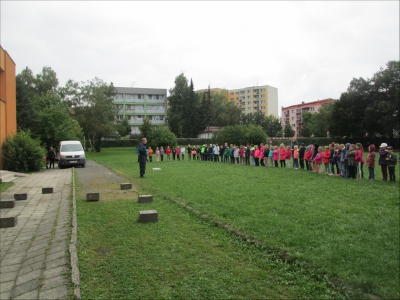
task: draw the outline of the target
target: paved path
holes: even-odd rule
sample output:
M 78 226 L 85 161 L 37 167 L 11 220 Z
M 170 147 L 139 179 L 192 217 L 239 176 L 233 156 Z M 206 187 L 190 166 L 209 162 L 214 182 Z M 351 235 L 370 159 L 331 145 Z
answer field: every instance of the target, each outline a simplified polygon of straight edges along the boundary
M 71 279 L 68 249 L 70 242 L 71 225 L 70 208 L 71 204 L 70 197 L 70 188 L 72 173 L 72 169 L 55 169 L 43 170 L 27 177 L 15 179 L 13 186 L 1 194 L 1 200 L 13 199 L 13 194 L 27 192 L 28 200 L 16 201 L 14 208 L 0 210 L 1 217 L 18 215 L 18 222 L 16 227 L 0 228 L 0 299 L 66 299 L 70 294 Z M 54 194 L 42 194 L 42 187 L 54 187 Z

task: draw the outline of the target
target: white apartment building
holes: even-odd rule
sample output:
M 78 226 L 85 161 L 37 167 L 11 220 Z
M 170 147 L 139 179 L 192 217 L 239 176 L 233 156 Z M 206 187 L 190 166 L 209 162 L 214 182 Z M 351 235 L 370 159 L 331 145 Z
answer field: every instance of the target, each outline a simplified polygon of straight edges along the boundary
M 142 88 L 114 87 L 117 91 L 114 101 L 114 103 L 117 109 L 117 114 L 116 119 L 121 120 L 125 117 L 127 118 L 132 130 L 131 134 L 140 134 L 139 126 L 143 124 L 143 119 L 147 116 L 152 125 L 166 126 L 167 110 L 167 89 Z

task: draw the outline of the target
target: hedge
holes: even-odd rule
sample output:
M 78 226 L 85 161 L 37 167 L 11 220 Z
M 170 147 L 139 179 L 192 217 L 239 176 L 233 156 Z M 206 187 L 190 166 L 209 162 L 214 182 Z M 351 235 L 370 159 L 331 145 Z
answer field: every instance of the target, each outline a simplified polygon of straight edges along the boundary
M 394 149 L 400 149 L 399 138 L 373 137 L 366 137 L 362 138 L 352 137 L 341 138 L 315 137 L 298 137 L 297 140 L 299 144 L 304 143 L 304 145 L 316 144 L 324 146 L 329 144 L 333 142 L 341 144 L 351 143 L 354 144 L 360 142 L 366 150 L 370 144 L 374 144 L 377 148 L 382 143 L 386 143 L 389 145 L 393 146 Z M 104 148 L 111 147 L 135 147 L 139 144 L 140 140 L 138 139 L 131 139 L 129 140 L 102 140 L 100 146 Z M 212 139 L 200 138 L 177 138 L 176 140 L 178 145 L 197 145 L 210 144 Z M 291 145 L 291 139 L 272 139 L 272 145 L 279 145 L 282 143 L 286 146 Z

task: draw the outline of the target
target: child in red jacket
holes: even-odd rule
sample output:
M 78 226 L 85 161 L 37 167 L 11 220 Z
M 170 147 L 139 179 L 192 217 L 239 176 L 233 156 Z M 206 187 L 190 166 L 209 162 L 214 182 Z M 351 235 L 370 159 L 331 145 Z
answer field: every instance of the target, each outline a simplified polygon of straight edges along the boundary
M 310 150 L 309 146 L 307 146 L 305 152 L 304 156 L 304 160 L 306 164 L 306 170 L 309 171 L 312 169 L 311 164 L 312 150 Z
M 359 177 L 356 179 L 359 180 L 363 179 L 363 166 L 364 162 L 363 155 L 363 148 L 361 143 L 356 143 L 356 151 L 355 160 L 357 167 Z
M 330 161 L 330 151 L 328 146 L 325 146 L 325 151 L 323 153 L 323 161 L 325 168 L 325 174 L 329 175 L 330 173 L 330 169 L 329 165 Z
M 320 146 L 318 149 L 318 152 L 314 158 L 313 161 L 316 165 L 317 172 L 321 174 L 323 173 L 322 164 L 323 156 L 322 149 Z

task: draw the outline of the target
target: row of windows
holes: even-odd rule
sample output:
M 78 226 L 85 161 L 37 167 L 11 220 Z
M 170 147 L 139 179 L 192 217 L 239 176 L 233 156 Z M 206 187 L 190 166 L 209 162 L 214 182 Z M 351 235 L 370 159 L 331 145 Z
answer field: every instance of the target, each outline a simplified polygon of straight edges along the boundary
M 315 111 L 315 107 L 309 107 L 301 109 L 296 109 L 296 113 L 306 112 L 311 111 Z M 294 114 L 295 112 L 294 108 L 292 111 L 291 109 L 291 113 Z M 286 112 L 289 113 L 289 111 Z
M 296 119 L 297 120 L 302 120 L 302 116 L 297 116 Z M 295 119 L 295 117 L 292 117 L 292 121 L 294 121 Z
M 247 90 L 247 93 L 251 93 L 253 90 L 253 94 L 254 93 L 264 92 L 266 90 L 264 89 L 255 89 L 251 90 Z M 244 90 L 240 91 L 236 91 L 236 95 L 240 95 L 245 94 L 246 91 Z M 235 92 L 230 92 L 231 97 L 232 96 L 235 95 Z
M 258 103 L 262 104 L 265 104 L 265 100 L 260 100 L 262 101 L 253 101 L 253 104 L 260 104 Z M 246 102 L 241 102 L 237 104 L 239 105 L 237 106 L 241 105 L 244 105 L 245 103 Z M 247 105 L 251 105 L 252 103 L 251 101 L 247 101 Z
M 141 115 L 139 116 L 125 116 L 129 122 L 130 121 L 143 120 L 145 116 Z M 164 120 L 164 116 L 146 116 L 151 122 L 151 120 L 156 121 L 162 121 Z M 116 120 L 121 120 L 125 117 L 121 115 L 117 115 L 119 116 L 116 116 Z
M 247 110 L 250 111 L 253 109 L 258 111 L 259 110 L 265 110 L 265 106 L 261 106 L 260 108 L 256 107 L 251 108 L 253 107 L 248 107 Z M 244 109 L 246 108 L 242 108 L 242 111 L 246 110 Z
M 125 105 L 125 111 L 131 111 L 140 110 L 144 110 L 144 105 Z M 155 110 L 160 111 L 164 111 L 165 107 L 161 105 L 150 105 L 146 106 L 147 111 Z M 115 106 L 117 110 L 123 110 L 123 106 L 124 105 L 120 104 L 115 105 Z
M 155 100 L 162 100 L 164 99 L 164 95 L 155 95 L 147 94 L 149 95 L 139 94 L 125 94 L 125 99 L 128 100 L 145 99 L 145 98 L 150 100 L 154 99 Z M 116 100 L 122 100 L 123 98 L 123 94 L 116 94 Z
M 261 94 L 263 95 L 259 95 L 247 96 L 247 99 L 251 99 L 252 97 L 255 98 L 265 98 L 265 95 Z M 240 101 L 241 100 L 246 99 L 245 96 L 240 96 L 242 97 L 236 97 L 236 100 Z M 234 98 L 230 98 L 231 101 L 234 101 Z

